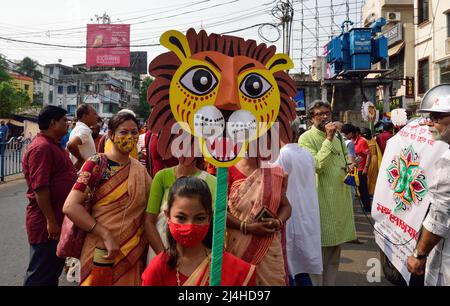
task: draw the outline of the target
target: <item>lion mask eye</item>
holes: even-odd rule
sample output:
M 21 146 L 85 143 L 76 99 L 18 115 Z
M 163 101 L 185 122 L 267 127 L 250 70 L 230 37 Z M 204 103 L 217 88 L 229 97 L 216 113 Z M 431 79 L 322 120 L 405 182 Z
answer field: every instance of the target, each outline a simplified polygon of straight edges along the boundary
M 217 80 L 215 76 L 208 68 L 204 67 L 194 67 L 189 70 L 182 76 L 180 81 L 183 86 L 192 93 L 198 95 L 205 95 L 211 92 L 215 88 L 217 84 Z
M 265 78 L 258 74 L 252 73 L 245 77 L 245 78 L 242 82 L 240 88 L 240 89 L 247 97 L 252 98 L 254 99 L 259 98 L 265 94 L 270 90 L 272 86 Z

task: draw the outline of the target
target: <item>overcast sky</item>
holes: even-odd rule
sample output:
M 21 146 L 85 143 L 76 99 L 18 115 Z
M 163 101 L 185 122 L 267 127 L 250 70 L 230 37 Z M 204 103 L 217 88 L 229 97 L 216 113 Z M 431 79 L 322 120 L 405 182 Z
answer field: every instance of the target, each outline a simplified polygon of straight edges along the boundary
M 85 45 L 86 37 L 86 24 L 93 23 L 91 19 L 106 12 L 110 16 L 113 23 L 131 24 L 131 45 L 138 45 L 159 43 L 159 37 L 165 30 L 176 29 L 184 32 L 192 26 L 198 30 L 202 27 L 209 33 L 219 33 L 241 29 L 260 23 L 275 23 L 270 11 L 278 1 L 268 0 L 166 0 L 161 1 L 147 0 L 52 0 L 30 1 L 2 1 L 2 8 L 0 14 L 0 37 L 26 41 L 75 46 Z M 65 65 L 85 63 L 86 49 L 72 49 L 34 45 L 21 42 L 8 42 L 0 39 L 0 53 L 9 59 L 19 60 L 28 55 L 42 64 L 56 63 L 60 58 Z M 315 24 L 314 15 L 315 0 L 305 0 L 304 9 L 304 40 L 305 55 L 304 68 L 308 66 L 315 55 L 314 40 Z M 295 8 L 292 56 L 297 70 L 302 66 L 300 62 L 300 0 L 293 3 Z M 329 0 L 319 0 L 319 6 L 321 45 L 325 44 L 331 31 Z M 163 46 L 131 48 L 131 51 L 147 51 L 149 63 L 155 56 L 166 51 Z M 230 34 L 262 42 L 258 35 L 258 26 L 246 30 Z M 346 8 L 344 0 L 335 0 L 336 23 L 340 23 L 344 17 Z M 357 18 L 363 0 L 349 0 L 351 19 Z M 263 32 L 270 39 L 275 39 L 279 36 L 274 29 L 264 28 Z M 278 52 L 282 52 L 282 39 L 275 43 Z

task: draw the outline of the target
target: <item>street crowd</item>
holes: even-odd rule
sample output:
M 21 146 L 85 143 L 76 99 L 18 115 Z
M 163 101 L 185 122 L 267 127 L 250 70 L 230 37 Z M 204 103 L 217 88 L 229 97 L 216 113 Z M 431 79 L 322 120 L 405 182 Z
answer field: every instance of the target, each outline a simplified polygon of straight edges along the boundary
M 43 107 L 38 119 L 40 132 L 31 144 L 23 159 L 23 170 L 28 187 L 27 196 L 29 203 L 26 210 L 26 227 L 30 249 L 30 258 L 23 285 L 56 285 L 66 263 L 63 253 L 76 245 L 65 232 L 72 224 L 85 234 L 77 251 L 80 262 L 80 286 L 115 285 L 154 286 L 209 285 L 212 240 L 212 220 L 216 187 L 215 168 L 201 158 L 185 159 L 181 162 L 175 158 L 163 160 L 157 151 L 158 136 L 140 125 L 134 113 L 129 110 L 121 110 L 108 121 L 107 130 L 103 132 L 103 123 L 92 106 L 81 104 L 76 111 L 77 121 L 69 125 L 65 110 L 52 106 Z M 388 141 L 393 136 L 394 126 L 391 122 L 378 122 L 373 129 L 361 129 L 349 123 L 333 122 L 331 105 L 323 101 L 315 101 L 308 106 L 307 115 L 312 127 L 305 131 L 296 119 L 291 125 L 293 136 L 290 143 L 282 143 L 278 159 L 269 167 L 262 167 L 262 161 L 255 157 L 245 157 L 228 170 L 228 204 L 221 284 L 232 286 L 335 286 L 340 261 L 342 245 L 348 242 L 358 243 L 352 204 L 360 199 L 365 212 L 370 212 L 380 162 Z M 449 151 L 435 163 L 440 169 L 431 190 L 433 199 L 416 248 L 407 263 L 411 273 L 425 276 L 425 284 L 450 285 L 449 247 L 443 242 L 450 236 L 450 155 Z M 450 143 L 450 85 L 442 85 L 430 90 L 424 98 L 422 110 L 430 114 L 426 122 L 434 139 Z M 357 178 L 359 184 L 347 183 L 349 177 Z M 433 248 L 440 248 L 432 258 L 428 256 Z M 444 102 L 427 104 L 437 98 Z

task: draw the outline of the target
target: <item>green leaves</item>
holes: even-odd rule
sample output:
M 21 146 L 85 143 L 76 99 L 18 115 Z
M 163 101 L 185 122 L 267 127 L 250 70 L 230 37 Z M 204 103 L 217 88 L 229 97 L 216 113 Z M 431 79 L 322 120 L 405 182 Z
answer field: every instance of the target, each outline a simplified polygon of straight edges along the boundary
M 137 113 L 138 113 L 138 116 L 144 118 L 146 121 L 149 116 L 151 110 L 148 102 L 147 101 L 147 90 L 153 81 L 153 78 L 147 77 L 141 83 L 139 99 L 139 105 Z

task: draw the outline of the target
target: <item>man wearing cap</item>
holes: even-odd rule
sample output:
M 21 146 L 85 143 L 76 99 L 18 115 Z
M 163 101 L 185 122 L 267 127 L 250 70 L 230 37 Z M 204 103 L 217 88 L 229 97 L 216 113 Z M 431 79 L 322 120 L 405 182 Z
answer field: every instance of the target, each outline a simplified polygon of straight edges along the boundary
M 434 179 L 429 188 L 431 197 L 431 202 L 428 214 L 423 223 L 422 233 L 412 254 L 407 260 L 408 271 L 416 275 L 425 275 L 425 286 L 450 286 L 450 222 L 450 150 L 447 150 L 437 161 L 434 166 L 436 167 Z M 426 121 L 433 139 L 445 142 L 450 145 L 450 84 L 441 84 L 429 90 L 423 97 L 421 108 L 418 112 L 428 113 L 430 114 Z
M 337 131 L 335 124 L 331 122 L 332 118 L 331 107 L 329 103 L 317 100 L 308 106 L 308 115 L 313 125 L 310 130 L 302 134 L 299 140 L 299 145 L 311 153 L 315 162 L 316 181 L 319 203 L 323 268 L 322 278 L 313 279 L 314 285 L 334 286 L 339 267 L 342 244 L 356 239 L 356 235 L 350 187 L 343 182 L 348 170 L 347 149 L 341 136 Z

